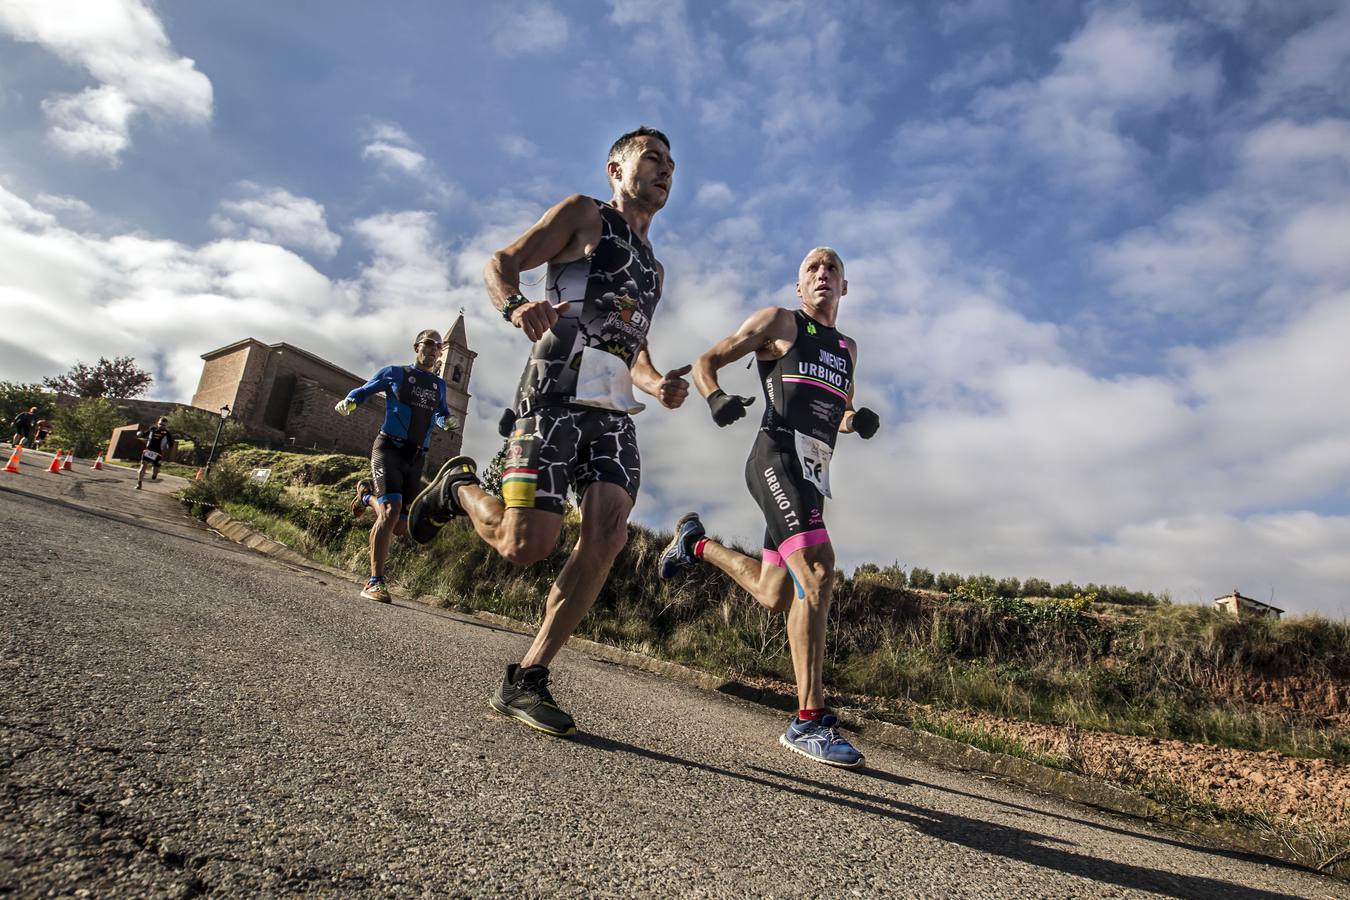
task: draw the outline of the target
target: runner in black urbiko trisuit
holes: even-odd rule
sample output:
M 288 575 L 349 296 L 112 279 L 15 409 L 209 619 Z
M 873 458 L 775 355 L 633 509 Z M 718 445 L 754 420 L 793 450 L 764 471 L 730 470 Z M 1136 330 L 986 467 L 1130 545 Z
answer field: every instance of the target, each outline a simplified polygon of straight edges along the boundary
M 164 457 L 170 452 L 175 444 L 174 438 L 167 427 L 167 417 L 160 417 L 154 427 L 136 433 L 138 437 L 146 441 L 141 457 L 136 489 L 141 491 L 147 467 L 152 469 L 151 481 L 157 480 Z
M 546 558 L 558 542 L 568 488 L 580 498 L 581 535 L 548 595 L 542 627 L 519 664 L 512 664 L 490 702 L 493 708 L 547 734 L 566 736 L 575 732 L 574 719 L 558 707 L 549 690 L 549 665 L 593 603 L 627 537 L 627 520 L 640 486 L 640 463 L 632 415 L 645 407 L 633 397 L 633 386 L 676 409 L 688 395 L 687 366 L 662 375 L 650 361 L 647 334 L 662 291 L 663 270 L 646 238 L 650 222 L 668 199 L 674 167 L 667 138 L 655 129 L 641 128 L 620 137 L 610 149 L 606 169 L 614 194 L 608 203 L 577 194 L 553 207 L 530 230 L 490 259 L 485 274 L 489 296 L 502 315 L 534 343 L 518 389 L 503 475 L 503 501 L 479 488 L 473 461 L 464 456 L 451 461 L 413 504 L 410 532 L 414 540 L 429 541 L 454 515 L 466 515 L 481 538 L 510 562 L 523 566 Z M 547 263 L 546 299 L 529 301 L 520 294 L 520 273 Z
M 800 309 L 769 307 L 754 313 L 738 330 L 705 353 L 694 367 L 695 384 L 709 402 L 715 422 L 723 427 L 743 417 L 753 399 L 726 394 L 717 384 L 717 371 L 754 351 L 767 407 L 745 469 L 747 486 L 765 516 L 766 531 L 762 561 L 743 555 L 708 537 L 696 513 L 683 516 L 659 563 L 665 579 L 700 559 L 724 571 L 770 611 L 787 613 L 789 638 L 798 690 L 799 709 L 779 743 L 820 762 L 849 768 L 863 765 L 863 755 L 838 733 L 838 719 L 826 709 L 823 678 L 826 630 L 835 558 L 823 517 L 824 499 L 830 496 L 829 467 L 837 433 L 856 433 L 870 439 L 880 425 L 877 415 L 867 408 L 852 409 L 857 343 L 834 328 L 840 299 L 847 291 L 843 264 L 835 250 L 822 246 L 811 251 L 800 265 L 797 286 Z
M 370 535 L 370 577 L 360 596 L 379 602 L 392 602 L 385 581 L 384 568 L 393 536 L 407 534 L 408 509 L 403 498 L 418 491 L 433 426 L 449 431 L 461 426 L 448 409 L 446 384 L 434 371 L 443 347 L 439 331 L 425 328 L 415 339 L 416 362 L 410 366 L 386 366 L 364 385 L 353 390 L 334 407 L 339 414 L 350 415 L 358 405 L 374 394 L 384 393 L 386 406 L 383 425 L 375 440 L 371 458 L 372 479 L 359 481 L 351 508 L 356 515 L 366 507 L 373 509 L 377 518 Z

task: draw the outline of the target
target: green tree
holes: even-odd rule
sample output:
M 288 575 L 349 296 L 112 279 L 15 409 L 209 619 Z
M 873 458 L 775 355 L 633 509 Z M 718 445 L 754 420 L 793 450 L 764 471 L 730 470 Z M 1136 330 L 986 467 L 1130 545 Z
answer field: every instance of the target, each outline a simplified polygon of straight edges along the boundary
M 1048 581 L 1036 577 L 1026 578 L 1022 584 L 1021 597 L 1047 597 L 1051 596 L 1052 587 Z
M 920 567 L 915 567 L 910 570 L 908 581 L 909 587 L 917 589 L 932 589 L 935 585 L 935 579 L 933 574 L 930 570 Z
M 963 580 L 960 575 L 946 572 L 942 572 L 937 576 L 936 583 L 937 590 L 947 593 L 952 593 L 962 584 Z
M 113 430 L 127 423 L 124 414 L 107 398 L 88 398 L 72 406 L 62 408 L 56 413 L 52 438 L 49 442 L 50 447 L 72 449 L 78 457 L 91 457 L 104 451 Z
M 974 592 L 983 596 L 994 596 L 997 592 L 997 581 L 993 576 L 982 574 L 972 576 L 968 576 L 961 583 L 968 587 Z
M 231 418 L 225 420 L 222 428 L 220 416 L 204 410 L 184 407 L 177 409 L 168 416 L 168 427 L 178 442 L 191 441 L 193 445 L 190 465 L 205 466 L 219 427 L 220 434 L 217 446 L 217 459 L 229 447 L 245 442 L 248 430 L 239 422 Z M 178 462 L 189 462 L 180 456 Z
M 0 427 L 4 432 L 0 439 L 8 440 L 11 435 L 10 424 L 18 414 L 36 406 L 40 417 L 52 415 L 53 397 L 39 385 L 13 382 L 0 382 Z
M 139 368 L 132 356 L 121 356 L 111 360 L 101 356 L 97 364 L 92 367 L 78 361 L 66 374 L 43 379 L 43 384 L 51 391 L 83 397 L 105 397 L 113 399 L 133 398 L 142 394 L 153 384 L 153 378 L 149 371 Z

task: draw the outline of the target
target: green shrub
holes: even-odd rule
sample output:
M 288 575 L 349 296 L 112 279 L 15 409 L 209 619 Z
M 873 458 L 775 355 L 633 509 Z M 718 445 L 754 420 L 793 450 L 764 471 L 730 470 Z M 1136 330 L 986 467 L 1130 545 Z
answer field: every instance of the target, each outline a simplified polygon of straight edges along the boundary
M 105 450 L 114 429 L 126 424 L 125 415 L 110 401 L 101 397 L 82 400 L 72 406 L 62 407 L 57 413 L 53 422 L 53 433 L 46 447 L 73 449 L 76 455 L 82 457 L 92 457 Z

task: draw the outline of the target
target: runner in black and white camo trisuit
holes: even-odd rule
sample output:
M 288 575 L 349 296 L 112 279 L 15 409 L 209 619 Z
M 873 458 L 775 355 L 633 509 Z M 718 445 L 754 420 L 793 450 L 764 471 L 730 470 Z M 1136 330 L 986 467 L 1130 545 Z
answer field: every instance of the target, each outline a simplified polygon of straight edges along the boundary
M 428 541 L 455 515 L 466 515 L 479 535 L 507 560 L 523 566 L 547 558 L 559 540 L 568 488 L 577 495 L 582 517 L 580 538 L 550 591 L 540 631 L 519 664 L 511 664 L 490 705 L 536 729 L 561 737 L 576 731 L 572 717 L 558 708 L 550 693 L 548 666 L 590 608 L 627 538 L 627 520 L 640 486 L 640 459 L 631 415 L 645 407 L 633 398 L 633 386 L 657 398 L 666 408 L 680 407 L 688 392 L 689 365 L 660 374 L 650 360 L 647 336 L 662 290 L 663 271 L 647 240 L 648 226 L 668 198 L 674 167 L 667 138 L 655 129 L 641 128 L 620 137 L 611 148 L 605 168 L 615 195 L 608 203 L 578 194 L 556 205 L 516 241 L 493 256 L 484 275 L 495 307 L 534 343 L 518 388 L 503 475 L 502 500 L 485 492 L 477 484 L 475 463 L 466 457 L 452 459 L 413 504 L 410 533 L 419 543 Z M 546 299 L 531 301 L 520 295 L 520 273 L 547 263 Z

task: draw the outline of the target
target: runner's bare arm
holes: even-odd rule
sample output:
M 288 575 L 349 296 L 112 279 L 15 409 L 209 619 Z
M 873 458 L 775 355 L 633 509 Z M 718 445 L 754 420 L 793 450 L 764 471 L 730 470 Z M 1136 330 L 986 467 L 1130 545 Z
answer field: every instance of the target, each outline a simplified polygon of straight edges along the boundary
M 845 413 L 840 422 L 839 431 L 843 433 L 855 433 L 865 440 L 871 439 L 877 432 L 880 422 L 878 414 L 867 407 L 854 408 L 853 395 L 857 380 L 857 364 L 858 354 L 856 342 L 846 337 L 849 351 L 853 360 L 853 377 L 850 385 Z
M 658 399 L 665 408 L 674 409 L 680 407 L 688 395 L 689 383 L 683 376 L 689 373 L 693 366 L 687 365 L 671 370 L 663 375 L 651 361 L 647 345 L 645 343 L 638 354 L 631 372 L 634 385 L 644 392 Z
M 716 373 L 721 369 L 752 352 L 763 350 L 770 346 L 774 340 L 791 340 L 792 311 L 777 307 L 767 307 L 754 312 L 735 333 L 720 341 L 701 356 L 693 369 L 695 386 L 705 398 L 720 389 Z
M 485 267 L 484 274 L 489 299 L 497 310 L 503 310 L 509 298 L 520 293 L 520 274 L 553 260 L 580 258 L 590 251 L 599 238 L 600 217 L 594 202 L 583 195 L 573 195 L 549 209 L 540 220 L 509 245 L 493 254 Z M 559 313 L 566 309 L 566 302 L 555 307 L 544 300 L 536 300 L 517 307 L 511 317 L 512 323 L 523 330 L 531 341 L 537 340 L 556 323 Z
M 857 377 L 857 370 L 858 352 L 856 342 L 851 338 L 845 337 L 853 364 L 852 368 L 853 376 L 850 382 L 845 412 L 838 429 L 840 433 L 853 433 L 852 421 L 855 411 L 853 400 Z

